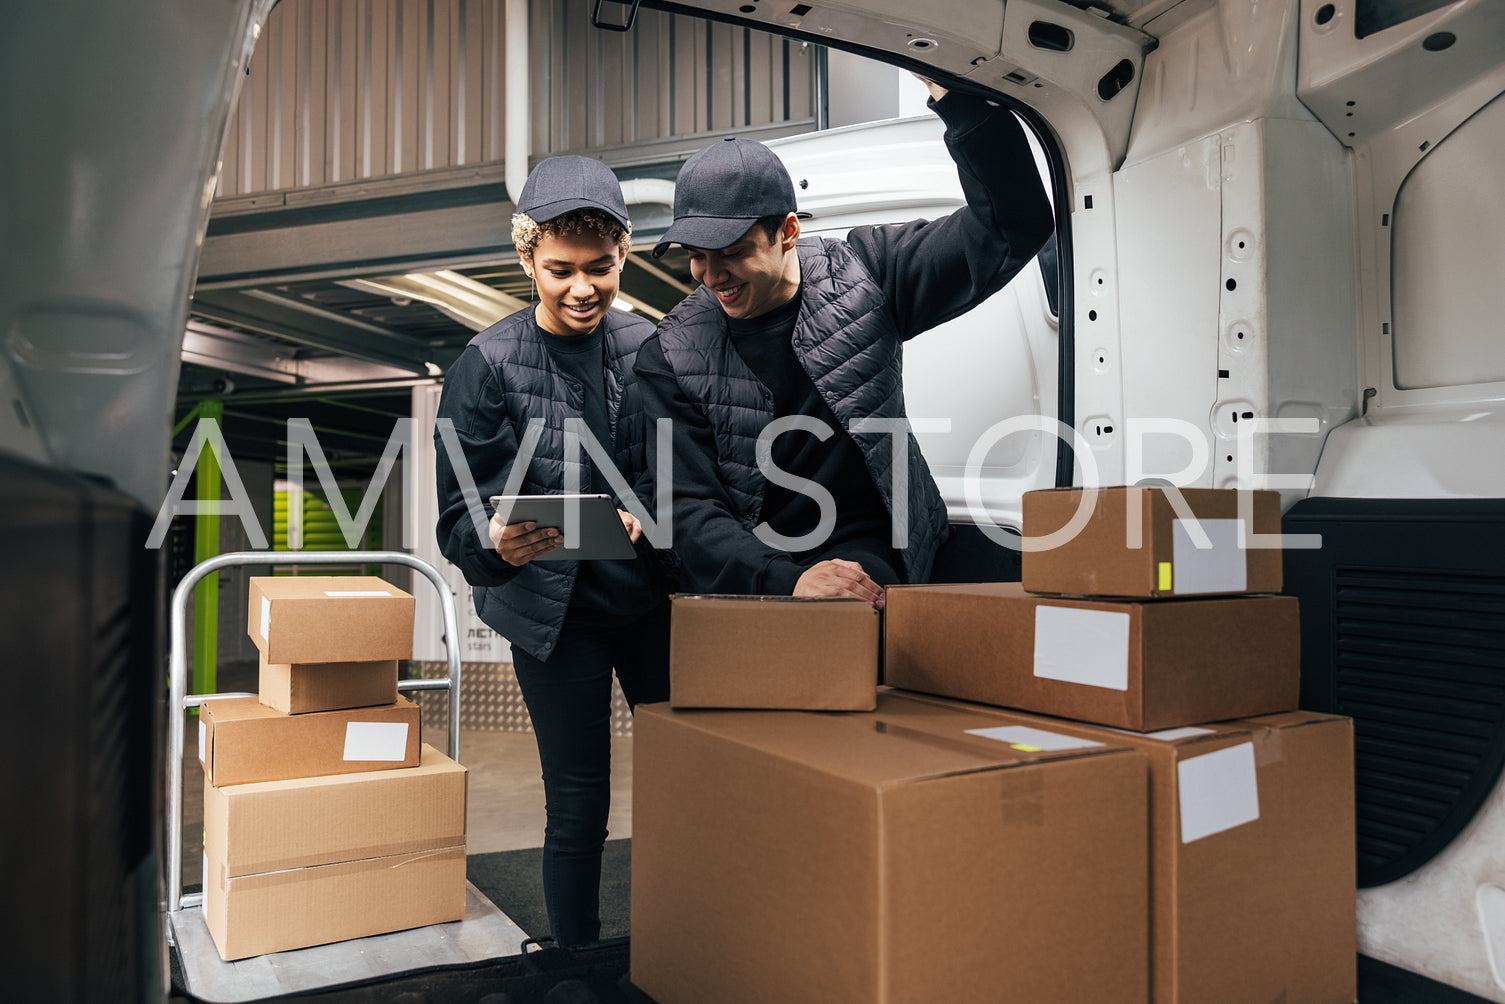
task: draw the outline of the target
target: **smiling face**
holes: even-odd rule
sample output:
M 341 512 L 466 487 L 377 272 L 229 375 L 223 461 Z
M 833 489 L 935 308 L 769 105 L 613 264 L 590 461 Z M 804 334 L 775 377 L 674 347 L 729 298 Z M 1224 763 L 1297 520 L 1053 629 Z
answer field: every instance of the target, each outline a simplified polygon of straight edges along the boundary
M 791 212 L 771 239 L 762 226 L 755 224 L 736 242 L 728 247 L 712 250 L 687 247 L 692 277 L 715 294 L 720 305 L 729 317 L 745 320 L 758 317 L 788 302 L 798 290 L 800 278 L 798 257 L 794 250 L 800 231 L 798 219 Z
M 624 258 L 618 242 L 589 228 L 566 233 L 552 232 L 539 236 L 531 258 L 522 258 L 523 270 L 537 282 L 539 298 L 535 313 L 538 324 L 549 332 L 560 335 L 588 334 L 594 330 L 617 297 Z

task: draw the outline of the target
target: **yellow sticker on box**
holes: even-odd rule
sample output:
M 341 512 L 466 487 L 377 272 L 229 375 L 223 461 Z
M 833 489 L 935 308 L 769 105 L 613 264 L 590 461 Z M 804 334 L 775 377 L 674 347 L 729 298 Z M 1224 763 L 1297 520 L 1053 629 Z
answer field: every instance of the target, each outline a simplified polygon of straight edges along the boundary
M 1158 568 L 1158 589 L 1164 592 L 1168 592 L 1172 590 L 1172 562 L 1160 562 Z

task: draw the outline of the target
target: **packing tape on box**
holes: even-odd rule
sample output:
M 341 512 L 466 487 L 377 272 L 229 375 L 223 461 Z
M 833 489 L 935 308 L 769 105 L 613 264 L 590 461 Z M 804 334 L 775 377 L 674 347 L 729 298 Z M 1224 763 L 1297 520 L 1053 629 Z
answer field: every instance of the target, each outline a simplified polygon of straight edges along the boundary
M 1256 766 L 1261 767 L 1281 762 L 1284 758 L 1283 753 L 1284 737 L 1287 729 L 1269 727 L 1253 731 L 1253 740 L 1255 747 Z
M 463 853 L 467 846 L 463 843 L 446 847 L 438 848 L 425 852 L 400 856 L 393 856 L 392 860 L 385 867 L 392 870 L 415 864 L 433 858 L 439 858 L 450 855 L 454 849 L 458 849 Z
M 1041 770 L 1029 768 L 1031 761 L 1025 760 L 1018 766 L 998 763 L 998 740 L 977 736 L 945 736 L 926 732 L 880 718 L 873 722 L 874 731 L 949 752 L 960 752 L 979 758 L 982 762 L 973 770 L 959 770 L 954 773 L 969 773 L 986 769 L 999 777 L 1002 789 L 1000 803 L 1002 824 L 1006 826 L 1040 826 L 1044 824 L 1044 781 Z M 1023 750 L 1017 745 L 1009 747 L 1022 753 L 1037 752 Z
M 1044 776 L 1040 769 L 1031 765 L 1022 769 L 1012 768 L 995 772 L 999 777 L 1002 788 L 999 803 L 1002 824 L 1006 826 L 1044 826 L 1045 816 Z
M 463 847 L 465 839 L 464 834 L 452 834 L 419 841 L 405 841 L 348 849 L 341 858 L 342 862 L 362 861 L 399 855 L 420 856 L 458 845 Z M 329 853 L 325 851 L 256 861 L 241 865 L 230 875 L 228 865 L 224 868 L 229 878 L 241 878 L 296 870 L 328 863 Z
M 391 864 L 382 863 L 382 867 L 393 869 L 445 858 L 457 854 L 463 859 L 467 846 L 462 842 L 418 853 L 347 859 L 336 862 L 327 862 L 301 867 L 293 867 L 229 877 L 227 885 L 232 884 L 241 890 L 270 888 L 307 881 L 311 870 L 322 870 L 322 874 L 336 874 L 341 871 L 368 867 L 374 862 L 381 862 L 382 857 L 391 858 Z

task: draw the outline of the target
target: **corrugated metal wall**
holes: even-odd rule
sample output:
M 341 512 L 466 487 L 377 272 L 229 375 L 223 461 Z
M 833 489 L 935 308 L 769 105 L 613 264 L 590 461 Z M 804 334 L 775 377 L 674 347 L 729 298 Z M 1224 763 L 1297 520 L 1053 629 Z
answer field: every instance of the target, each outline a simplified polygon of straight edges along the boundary
M 273 10 L 258 41 L 225 143 L 217 197 L 313 186 L 500 161 L 504 123 L 504 4 L 499 0 L 284 0 Z M 640 11 L 635 28 L 626 34 L 593 29 L 588 0 L 533 0 L 530 9 L 534 154 L 625 146 L 670 137 L 813 118 L 814 53 L 808 47 L 760 32 L 650 11 Z

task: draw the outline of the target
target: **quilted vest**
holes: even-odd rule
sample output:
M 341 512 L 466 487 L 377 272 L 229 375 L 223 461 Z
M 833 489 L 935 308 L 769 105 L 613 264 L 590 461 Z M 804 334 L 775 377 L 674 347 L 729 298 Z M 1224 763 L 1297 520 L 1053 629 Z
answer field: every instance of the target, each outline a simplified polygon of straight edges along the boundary
M 839 422 L 850 431 L 858 419 L 903 419 L 902 342 L 878 283 L 845 242 L 823 238 L 802 238 L 796 246 L 800 258 L 802 301 L 791 339 L 796 356 Z M 756 463 L 758 433 L 775 417 L 771 395 L 744 362 L 732 343 L 725 315 L 710 292 L 701 287 L 659 324 L 659 336 L 664 355 L 685 393 L 703 409 L 714 432 L 719 472 L 741 522 L 750 529 L 758 523 L 766 482 Z M 906 433 L 904 447 L 908 473 L 898 500 L 900 521 L 908 528 L 907 544 L 899 549 L 909 582 L 925 582 L 947 530 L 946 509 L 913 434 Z M 895 517 L 893 433 L 881 430 L 852 433 L 891 519 Z
M 566 460 L 565 419 L 583 416 L 584 387 L 561 371 L 554 363 L 545 345 L 533 336 L 530 315 L 524 312 L 522 322 L 505 327 L 479 344 L 487 361 L 504 376 L 506 417 L 520 444 L 531 421 L 542 420 L 542 432 L 517 494 L 552 494 L 581 489 L 571 486 L 571 469 L 577 486 L 585 483 L 587 475 L 582 447 L 576 459 Z M 517 647 L 541 660 L 546 660 L 554 648 L 570 602 L 578 572 L 578 562 L 528 562 L 503 586 L 474 586 L 475 609 L 482 620 Z M 654 331 L 650 321 L 609 311 L 604 332 L 606 400 L 614 441 L 610 446 L 614 462 L 629 483 L 646 465 L 643 410 L 632 367 L 639 346 Z M 643 596 L 651 595 L 652 580 L 645 566 Z M 643 565 L 654 559 L 639 557 L 634 564 Z

